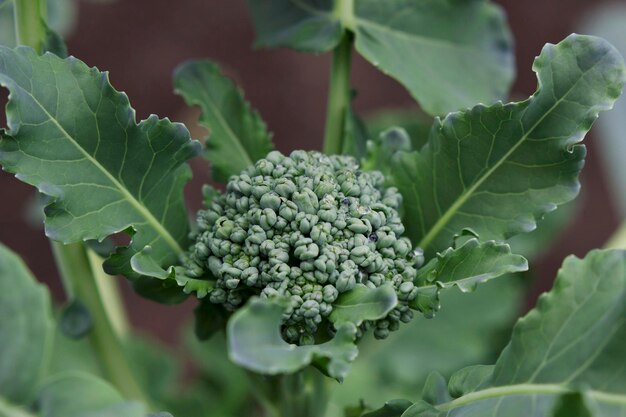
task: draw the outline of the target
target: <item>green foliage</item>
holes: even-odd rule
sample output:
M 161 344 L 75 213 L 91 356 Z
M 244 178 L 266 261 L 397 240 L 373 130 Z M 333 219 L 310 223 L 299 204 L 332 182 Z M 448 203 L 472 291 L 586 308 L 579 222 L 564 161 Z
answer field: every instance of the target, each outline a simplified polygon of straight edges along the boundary
M 123 273 L 132 278 L 138 278 L 129 266 L 131 257 L 147 245 L 152 246 L 151 256 L 160 264 L 175 264 L 186 246 L 188 229 L 182 188 L 190 176 L 190 168 L 183 162 L 198 153 L 197 143 L 191 141 L 186 127 L 152 116 L 138 124 L 125 94 L 117 92 L 109 83 L 105 74 L 90 68 L 75 58 L 60 59 L 52 55 L 37 56 L 30 48 L 9 49 L 0 47 L 0 83 L 11 91 L 6 117 L 10 128 L 0 142 L 0 160 L 5 170 L 15 173 L 19 179 L 35 186 L 43 193 L 55 198 L 46 208 L 46 233 L 52 239 L 69 242 L 91 239 L 102 239 L 117 232 L 126 231 L 132 234 L 133 242 L 127 247 L 121 247 L 107 262 L 107 269 L 112 273 Z
M 0 388 L 0 400 L 4 399 L 19 404 L 32 399 L 35 388 L 44 374 L 47 366 L 53 335 L 54 324 L 51 318 L 50 298 L 46 289 L 36 281 L 20 258 L 0 243 L 0 318 Z
M 507 341 L 500 339 L 500 332 L 507 333 L 522 307 L 523 288 L 513 276 L 488 282 L 473 293 L 462 293 L 458 291 L 441 292 L 441 303 L 445 306 L 433 319 L 415 320 L 390 335 L 383 344 L 366 336 L 359 345 L 359 354 L 343 384 L 334 388 L 331 402 L 343 406 L 353 405 L 363 400 L 368 409 L 379 407 L 389 398 L 404 398 L 414 401 L 418 400 L 426 378 L 432 372 L 437 371 L 448 377 L 461 368 L 477 363 L 491 363 Z
M 256 414 L 260 405 L 268 415 L 321 416 L 331 400 L 329 415 L 384 417 L 503 416 L 607 417 L 626 413 L 626 380 L 623 369 L 626 334 L 626 251 L 592 251 L 585 259 L 567 258 L 553 289 L 515 326 L 509 344 L 495 360 L 523 295 L 511 275 L 528 269 L 527 261 L 510 249 L 537 257 L 560 224 L 554 217 L 543 221 L 544 231 L 510 241 L 512 236 L 533 230 L 544 215 L 576 196 L 586 149 L 580 143 L 599 113 L 612 107 L 626 80 L 623 60 L 611 45 L 598 38 L 573 35 L 557 45 L 547 45 L 534 63 L 540 87 L 526 102 L 489 104 L 505 95 L 514 73 L 510 37 L 501 9 L 485 0 L 466 2 L 454 0 L 249 0 L 259 46 L 285 46 L 308 52 L 334 51 L 324 149 L 327 153 L 296 151 L 287 157 L 272 150 L 271 137 L 258 113 L 245 101 L 242 91 L 210 61 L 189 61 L 175 71 L 176 92 L 203 112 L 199 122 L 211 131 L 206 147 L 214 179 L 227 183 L 223 193 L 208 185 L 203 188 L 204 209 L 197 214 L 197 230 L 190 234 L 182 190 L 191 173 L 186 161 L 201 151 L 184 126 L 151 116 L 138 124 L 127 97 L 110 86 L 107 75 L 67 55 L 63 40 L 48 29 L 44 7 L 18 9 L 17 30 L 23 42 L 55 52 L 39 55 L 33 49 L 0 47 L 0 85 L 8 89 L 7 127 L 0 130 L 0 162 L 5 170 L 46 194 L 45 224 L 48 237 L 71 245 L 52 244 L 70 298 L 54 333 L 48 298 L 15 255 L 0 245 L 0 413 L 10 417 L 172 417 L 169 412 L 190 417 Z M 196 364 L 198 371 L 181 387 L 181 365 L 172 352 L 122 331 L 124 314 L 97 268 L 98 258 L 82 243 L 107 240 L 113 246 L 103 251 L 106 271 L 127 276 L 138 293 L 171 304 L 192 293 L 201 299 L 195 313 L 197 338 L 189 336 L 183 358 Z M 404 85 L 430 116 L 486 102 L 433 121 L 423 113 L 388 114 L 366 125 L 352 109 L 350 82 L 351 48 Z M 373 343 L 411 320 L 415 310 L 425 317 L 391 335 L 387 346 Z M 133 238 L 128 246 L 114 246 L 118 232 Z M 502 275 L 509 280 L 491 283 L 470 295 L 477 286 Z M 347 382 L 328 391 L 328 377 Z M 359 349 L 362 357 L 348 376 Z M 450 307 L 438 313 L 440 299 Z
M 100 417 L 145 417 L 144 405 L 134 402 L 128 402 L 110 385 L 102 380 L 87 374 L 76 372 L 61 374 L 49 380 L 41 387 L 37 402 L 37 410 L 42 417 L 81 417 L 89 415 L 96 415 Z
M 266 156 L 272 148 L 271 137 L 258 113 L 252 109 L 232 80 L 223 75 L 217 65 L 209 61 L 190 61 L 183 64 L 176 69 L 174 76 L 176 92 L 182 96 L 189 105 L 199 106 L 202 111 L 200 123 L 210 130 L 206 155 L 211 163 L 214 180 L 226 182 L 231 175 L 237 175 L 258 160 Z
M 416 281 L 418 288 L 418 295 L 411 303 L 411 305 L 428 315 L 432 315 L 439 307 L 439 290 L 456 287 L 463 292 L 471 292 L 480 284 L 506 274 L 528 270 L 527 260 L 520 256 L 511 254 L 509 244 L 499 244 L 493 241 L 481 243 L 475 238 L 471 238 L 457 248 L 449 248 L 418 270 Z
M 501 10 L 487 1 L 460 2 L 453 0 L 431 0 L 418 2 L 405 0 L 340 0 L 336 1 L 294 0 L 248 0 L 257 32 L 257 45 L 267 47 L 283 46 L 309 52 L 326 52 L 337 46 L 345 31 L 353 32 L 356 51 L 382 71 L 400 81 L 429 114 L 441 114 L 473 105 L 478 102 L 490 102 L 505 97 L 513 77 L 512 41 Z
M 437 401 L 420 400 L 403 413 L 402 417 L 430 417 L 460 414 L 471 416 L 497 415 L 503 417 L 528 415 L 528 410 L 534 410 L 534 414 L 543 416 L 560 415 L 576 406 L 580 415 L 589 415 L 586 410 L 580 410 L 580 398 L 593 417 L 618 416 L 626 410 L 626 379 L 619 363 L 623 363 L 623 353 L 626 347 L 626 251 L 594 250 L 581 260 L 572 256 L 566 259 L 559 273 L 553 289 L 539 299 L 537 307 L 516 323 L 510 343 L 503 351 L 494 367 L 473 367 L 461 370 L 450 379 L 447 393 Z M 581 397 L 572 396 L 579 391 Z
M 422 150 L 403 154 L 396 159 L 395 182 L 404 197 L 405 224 L 412 239 L 431 256 L 449 247 L 455 234 L 468 226 L 483 239 L 503 240 L 515 234 L 533 230 L 537 218 L 575 197 L 579 190 L 578 175 L 583 165 L 586 148 L 579 143 L 601 111 L 608 110 L 621 92 L 625 76 L 623 59 L 609 44 L 598 38 L 572 35 L 557 45 L 547 45 L 534 64 L 541 88 L 525 102 L 487 106 L 480 105 L 468 111 L 450 114 L 443 121 L 436 121 L 427 144 Z
M 357 355 L 357 349 L 353 342 L 356 335 L 356 327 L 350 322 L 338 326 L 336 334 L 333 339 L 323 344 L 298 346 L 285 342 L 282 337 L 280 329 L 283 315 L 289 305 L 279 300 L 265 300 L 253 298 L 242 308 L 237 311 L 228 322 L 227 329 L 229 352 L 230 359 L 237 364 L 247 369 L 264 374 L 274 375 L 284 373 L 292 373 L 300 370 L 310 364 L 314 364 L 322 369 L 325 374 L 340 381 L 345 377 L 349 369 L 349 365 Z

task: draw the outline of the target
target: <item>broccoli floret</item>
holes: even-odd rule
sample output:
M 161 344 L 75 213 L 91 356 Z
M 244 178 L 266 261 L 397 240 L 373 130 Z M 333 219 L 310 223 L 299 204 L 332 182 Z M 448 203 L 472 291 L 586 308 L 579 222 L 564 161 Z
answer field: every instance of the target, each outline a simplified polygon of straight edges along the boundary
M 416 297 L 417 290 L 413 283 L 420 258 L 419 251 L 413 251 L 410 241 L 402 235 L 405 229 L 398 214 L 401 197 L 396 188 L 384 188 L 384 176 L 378 171 L 363 172 L 354 158 L 345 156 L 326 156 L 318 152 L 294 151 L 288 158 L 275 150 L 239 175 L 230 178 L 225 192 L 212 200 L 207 209 L 198 213 L 198 230 L 187 260 L 187 273 L 195 278 L 215 279 L 214 289 L 208 295 L 211 302 L 232 312 L 254 295 L 265 297 L 286 297 L 291 303 L 284 315 L 283 337 L 288 341 L 303 344 L 312 344 L 319 329 L 332 329 L 327 320 L 339 295 L 353 289 L 359 282 L 373 289 L 391 281 L 398 295 L 399 305 L 382 320 L 362 324 L 360 331 L 373 327 L 375 337 L 384 338 L 400 324 L 412 320 L 412 312 L 406 304 Z

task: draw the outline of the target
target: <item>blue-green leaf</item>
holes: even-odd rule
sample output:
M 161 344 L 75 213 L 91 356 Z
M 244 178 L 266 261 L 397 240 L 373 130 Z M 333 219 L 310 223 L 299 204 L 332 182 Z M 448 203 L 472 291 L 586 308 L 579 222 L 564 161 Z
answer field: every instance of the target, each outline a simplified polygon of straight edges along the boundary
M 540 87 L 527 101 L 487 107 L 480 105 L 468 111 L 450 114 L 444 120 L 435 122 L 427 145 L 418 152 L 404 153 L 397 159 L 394 182 L 404 196 L 406 233 L 430 256 L 449 247 L 454 235 L 469 226 L 484 240 L 503 240 L 518 233 L 534 230 L 537 219 L 576 196 L 579 189 L 578 175 L 584 163 L 585 147 L 579 144 L 600 112 L 609 109 L 621 93 L 626 74 L 623 59 L 612 46 L 602 39 L 586 36 L 572 35 L 557 45 L 547 44 L 534 64 Z
M 418 270 L 415 282 L 418 287 L 418 296 L 411 302 L 411 306 L 431 316 L 439 307 L 439 290 L 455 287 L 466 293 L 472 291 L 480 284 L 509 273 L 524 271 L 528 269 L 528 264 L 525 258 L 511 253 L 509 245 L 492 241 L 481 243 L 475 238 L 471 238 L 457 248 L 449 248 L 439 254 L 424 266 Z
M 216 180 L 226 182 L 230 176 L 238 174 L 260 159 L 265 157 L 272 149 L 271 136 L 267 131 L 266 126 L 260 116 L 245 100 L 242 92 L 231 79 L 222 74 L 218 66 L 210 61 L 190 61 L 183 64 L 176 69 L 174 77 L 176 92 L 182 96 L 189 105 L 199 106 L 202 111 L 200 123 L 210 130 L 210 135 L 207 141 L 207 156 L 212 165 L 213 175 Z
M 323 344 L 299 346 L 285 342 L 282 338 L 280 331 L 282 316 L 287 307 L 281 300 L 274 300 L 251 298 L 245 306 L 234 314 L 228 322 L 227 331 L 229 354 L 232 361 L 245 368 L 259 373 L 273 375 L 283 373 L 293 373 L 315 362 L 318 366 L 322 367 L 325 373 L 334 378 L 341 380 L 346 376 L 351 362 L 356 358 L 358 351 L 354 343 L 356 328 L 353 324 L 348 322 L 338 326 L 337 332 L 333 339 Z
M 100 379 L 85 373 L 77 372 L 68 372 L 54 377 L 45 383 L 41 389 L 37 402 L 37 407 L 41 417 L 145 417 L 144 406 L 138 403 L 126 401 L 111 385 Z
M 147 245 L 152 246 L 151 254 L 157 264 L 169 266 L 176 263 L 188 243 L 188 220 L 183 198 L 183 188 L 192 173 L 185 161 L 199 152 L 199 144 L 191 140 L 185 126 L 151 116 L 138 124 L 126 95 L 115 90 L 110 84 L 106 75 L 74 58 L 61 59 L 51 54 L 38 56 L 32 49 L 21 47 L 14 50 L 0 47 L 0 84 L 10 91 L 7 113 L 8 133 L 0 142 L 0 162 L 5 169 L 54 199 L 46 208 L 46 234 L 52 239 L 65 242 L 104 238 L 117 232 L 129 231 L 133 239 L 129 247 L 121 247 L 107 262 L 107 271 L 137 277 L 130 267 L 130 258 Z
M 4 398 L 12 403 L 21 404 L 29 401 L 46 369 L 53 340 L 53 323 L 49 295 L 47 289 L 36 281 L 21 259 L 0 243 L 0 400 Z
M 500 417 L 514 417 L 563 415 L 563 410 L 585 414 L 587 409 L 595 417 L 613 417 L 626 414 L 626 360 L 623 355 L 626 350 L 626 251 L 610 250 L 594 250 L 582 260 L 572 256 L 566 259 L 550 292 L 541 296 L 536 307 L 516 324 L 509 344 L 503 351 L 493 369 L 476 367 L 462 370 L 450 379 L 449 388 L 455 398 L 437 405 L 427 401 L 418 402 L 404 413 L 402 417 L 441 417 L 455 415 L 474 417 L 493 415 Z M 583 389 L 577 403 L 571 409 L 571 398 Z
M 482 102 L 492 102 L 505 96 L 513 78 L 514 68 L 511 37 L 501 9 L 487 1 L 424 0 L 420 1 L 406 0 L 248 0 L 257 34 L 257 45 L 268 47 L 284 46 L 307 52 L 325 52 L 335 48 L 346 30 L 354 34 L 356 50 L 371 63 L 403 84 L 429 114 L 442 114 Z

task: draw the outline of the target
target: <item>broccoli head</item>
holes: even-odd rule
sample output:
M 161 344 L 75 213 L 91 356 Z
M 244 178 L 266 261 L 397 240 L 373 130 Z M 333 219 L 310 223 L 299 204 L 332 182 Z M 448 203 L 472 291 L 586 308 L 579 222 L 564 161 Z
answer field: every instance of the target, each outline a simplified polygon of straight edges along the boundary
M 397 294 L 399 303 L 384 319 L 361 324 L 360 331 L 373 327 L 376 338 L 384 338 L 402 322 L 410 321 L 413 314 L 406 303 L 416 297 L 417 290 L 413 283 L 420 256 L 419 250 L 413 252 L 410 240 L 402 236 L 404 229 L 398 211 L 402 195 L 394 188 L 385 188 L 383 175 L 376 171 L 363 172 L 354 158 L 346 156 L 326 156 L 318 152 L 294 151 L 288 157 L 275 150 L 239 175 L 230 178 L 225 192 L 212 199 L 205 210 L 199 211 L 197 219 L 198 230 L 187 260 L 187 274 L 193 277 L 214 280 L 214 287 L 208 295 L 210 301 L 229 311 L 235 310 L 255 294 L 261 297 L 283 297 L 289 300 L 289 307 L 283 317 L 283 336 L 288 341 L 301 344 L 312 343 L 321 330 L 334 331 L 328 318 L 338 297 L 360 283 L 372 289 L 391 282 Z

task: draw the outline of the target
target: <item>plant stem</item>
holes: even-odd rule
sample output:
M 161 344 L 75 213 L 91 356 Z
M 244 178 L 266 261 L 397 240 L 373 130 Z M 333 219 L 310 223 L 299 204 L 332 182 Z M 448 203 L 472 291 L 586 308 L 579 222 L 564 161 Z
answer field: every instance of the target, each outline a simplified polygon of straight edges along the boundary
M 104 260 L 97 254 L 93 250 L 87 249 L 87 254 L 91 269 L 103 303 L 105 311 L 116 333 L 120 339 L 125 340 L 130 332 L 130 327 L 127 315 L 120 293 L 118 282 L 114 277 L 105 273 L 102 267 Z
M 252 375 L 252 383 L 257 387 L 256 394 L 265 411 L 267 417 L 324 417 L 328 403 L 328 391 L 327 378 L 314 368 L 307 368 L 296 373 L 267 377 Z
M 147 397 L 135 377 L 124 351 L 122 343 L 112 324 L 106 311 L 104 302 L 88 257 L 86 249 L 82 243 L 76 243 L 65 245 L 58 242 L 51 241 L 54 256 L 64 284 L 68 297 L 76 297 L 88 308 L 92 319 L 92 328 L 88 336 L 90 340 L 104 375 L 126 398 L 148 403 Z
M 331 69 L 326 120 L 324 144 L 323 151 L 327 154 L 338 154 L 342 152 L 343 146 L 344 127 L 347 113 L 349 109 L 351 96 L 350 81 L 350 75 L 352 44 L 352 34 L 346 31 L 337 47 L 334 49 Z M 344 3 L 340 0 L 338 4 L 352 3 L 348 1 Z
M 626 219 L 619 227 L 617 231 L 613 234 L 605 244 L 603 248 L 610 249 L 626 249 Z
M 33 47 L 38 53 L 42 53 L 46 38 L 46 31 L 44 26 L 46 9 L 45 0 L 14 0 L 14 12 L 16 36 L 18 45 L 24 45 Z

